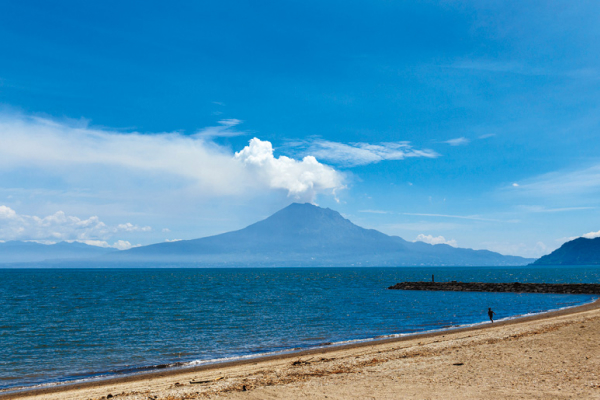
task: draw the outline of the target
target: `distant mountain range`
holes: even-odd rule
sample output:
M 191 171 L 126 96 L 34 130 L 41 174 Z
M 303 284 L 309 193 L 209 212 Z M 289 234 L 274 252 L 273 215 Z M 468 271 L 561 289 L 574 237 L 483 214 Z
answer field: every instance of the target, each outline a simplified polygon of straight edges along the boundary
M 338 212 L 313 205 L 294 203 L 264 220 L 240 230 L 200 239 L 155 244 L 112 253 L 99 258 L 105 261 L 132 262 L 192 262 L 215 266 L 239 265 L 292 266 L 416 266 L 420 265 L 487 266 L 502 266 L 525 265 L 534 260 L 513 256 L 505 256 L 491 251 L 456 248 L 443 244 L 433 245 L 421 242 L 409 242 L 397 236 L 389 236 L 378 231 L 359 227 L 341 216 Z
M 422 265 L 443 266 L 505 266 L 526 265 L 535 260 L 512 256 L 505 256 L 491 251 L 456 248 L 443 244 L 432 245 L 422 242 L 410 242 L 396 236 L 389 236 L 378 231 L 359 227 L 341 216 L 338 212 L 313 205 L 294 203 L 264 220 L 240 230 L 199 239 L 168 242 L 133 248 L 125 251 L 97 247 L 75 242 L 71 243 L 63 242 L 52 245 L 15 241 L 0 243 L 0 263 L 6 263 L 85 260 L 91 264 L 132 263 L 169 263 L 190 262 L 205 266 L 416 266 Z
M 49 245 L 32 242 L 14 241 L 0 242 L 0 263 L 44 262 L 54 260 L 75 260 L 88 259 L 109 253 L 118 251 L 112 248 L 103 248 L 95 246 L 91 246 L 83 243 L 75 242 L 70 243 L 66 242 L 61 242 Z
M 565 243 L 558 249 L 549 254 L 542 257 L 534 262 L 533 265 L 600 265 L 600 238 L 586 239 L 588 238 L 578 238 Z

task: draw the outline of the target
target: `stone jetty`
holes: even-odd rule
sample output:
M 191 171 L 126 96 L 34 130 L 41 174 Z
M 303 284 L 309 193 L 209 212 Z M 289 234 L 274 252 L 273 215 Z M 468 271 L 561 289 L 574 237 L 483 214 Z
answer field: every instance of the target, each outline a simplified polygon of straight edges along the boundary
M 388 288 L 388 289 L 401 290 L 447 291 L 486 292 L 504 292 L 527 293 L 548 293 L 571 294 L 600 294 L 600 284 L 559 284 L 537 283 L 521 283 L 517 282 L 509 283 L 493 283 L 471 282 L 463 282 L 452 281 L 448 282 L 402 282 Z

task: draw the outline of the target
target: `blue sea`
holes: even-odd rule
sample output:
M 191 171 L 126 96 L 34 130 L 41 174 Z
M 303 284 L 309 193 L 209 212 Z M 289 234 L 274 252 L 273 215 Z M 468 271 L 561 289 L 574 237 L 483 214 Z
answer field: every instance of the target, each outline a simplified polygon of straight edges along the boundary
M 398 282 L 430 280 L 433 273 L 437 281 L 529 282 L 564 283 L 600 283 L 600 266 L 589 267 L 481 267 L 321 268 L 238 268 L 216 269 L 199 268 L 61 269 L 0 269 L 0 389 L 5 389 L 130 374 L 166 366 L 184 366 L 372 339 L 381 337 L 444 329 L 487 322 L 487 307 L 492 308 L 500 319 L 574 306 L 593 301 L 597 296 L 577 295 L 398 291 L 385 289 Z

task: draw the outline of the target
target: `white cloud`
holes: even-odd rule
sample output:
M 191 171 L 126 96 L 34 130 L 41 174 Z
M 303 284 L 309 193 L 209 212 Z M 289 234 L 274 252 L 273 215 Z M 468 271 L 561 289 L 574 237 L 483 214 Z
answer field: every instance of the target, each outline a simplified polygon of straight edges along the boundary
M 600 237 L 600 231 L 596 231 L 598 232 L 591 232 L 584 234 L 580 236 L 566 237 L 559 239 L 557 239 L 557 242 L 561 244 L 561 245 L 566 242 L 574 240 L 578 238 L 583 238 L 592 239 Z
M 449 245 L 453 247 L 457 247 L 457 243 L 456 240 L 446 240 L 443 236 L 439 236 L 435 237 L 433 235 L 429 235 L 419 234 L 415 240 L 413 241 L 419 241 L 431 244 L 445 244 Z
M 517 183 L 513 183 L 512 186 L 515 187 L 519 187 L 519 184 Z
M 457 215 L 439 214 L 417 213 L 402 213 L 403 215 L 416 216 L 434 217 L 449 218 L 462 219 L 479 221 L 500 222 L 510 222 L 514 223 L 520 221 L 514 220 L 502 220 L 485 218 L 474 215 L 475 216 L 465 216 Z
M 56 241 L 50 240 L 24 240 L 24 242 L 29 242 L 41 244 L 48 245 L 52 245 L 57 243 Z
M 53 243 L 60 241 L 78 241 L 88 244 L 104 247 L 111 247 L 124 246 L 126 242 L 119 241 L 111 246 L 104 240 L 121 232 L 149 232 L 151 227 L 140 227 L 130 223 L 120 224 L 116 226 L 108 226 L 96 216 L 92 216 L 86 219 L 66 215 L 62 210 L 45 217 L 18 214 L 12 209 L 3 205 L 0 208 L 0 237 L 4 240 L 23 240 Z
M 4 220 L 11 219 L 16 217 L 16 212 L 10 208 L 6 206 L 2 205 L 1 207 L 0 205 L 0 220 Z
M 583 235 L 582 236 L 582 237 L 590 239 L 596 238 L 600 237 L 600 231 L 596 231 L 598 232 L 590 232 Z
M 117 231 L 134 232 L 147 232 L 152 230 L 153 229 L 149 226 L 142 227 L 129 223 L 124 223 L 126 224 L 121 224 L 117 225 Z
M 300 161 L 283 156 L 278 158 L 274 157 L 272 143 L 253 138 L 245 148 L 235 154 L 235 159 L 240 161 L 254 176 L 270 188 L 283 189 L 288 191 L 289 196 L 299 199 L 313 201 L 317 193 L 329 192 L 335 195 L 335 191 L 343 188 L 343 176 L 333 168 L 320 163 L 312 156 L 306 156 Z
M 407 141 L 395 142 L 385 142 L 377 144 L 361 143 L 353 143 L 347 144 L 323 140 L 315 140 L 308 142 L 302 142 L 290 143 L 291 146 L 305 148 L 305 152 L 313 155 L 319 159 L 347 166 L 354 166 L 371 164 L 386 160 L 401 160 L 406 158 L 417 157 L 435 158 L 439 156 L 435 151 L 427 149 L 422 150 L 414 149 Z
M 243 135 L 245 134 L 245 132 L 233 129 L 236 126 L 242 123 L 244 121 L 237 119 L 225 119 L 218 121 L 219 126 L 215 126 L 204 128 L 198 131 L 195 135 L 197 137 L 201 137 L 207 139 L 218 137 L 233 137 Z
M 456 138 L 448 140 L 443 142 L 444 143 L 450 144 L 452 146 L 466 145 L 467 144 L 471 141 L 470 140 L 464 137 L 459 137 L 461 138 Z
M 215 136 L 229 136 L 240 133 L 231 129 L 242 121 L 232 119 L 222 120 L 220 126 L 207 128 L 193 135 L 185 135 L 178 133 L 145 134 L 141 133 L 124 133 L 71 125 L 37 117 L 0 116 L 0 171 L 14 171 L 19 169 L 40 170 L 72 185 L 104 184 L 122 198 L 111 178 L 115 176 L 125 189 L 138 194 L 141 182 L 151 186 L 151 192 L 161 194 L 173 191 L 172 186 L 177 184 L 179 189 L 191 191 L 204 198 L 228 196 L 250 196 L 262 190 L 285 191 L 294 198 L 313 200 L 318 193 L 330 194 L 344 187 L 342 174 L 330 167 L 322 164 L 310 155 L 301 160 L 284 157 L 274 158 L 271 143 L 254 138 L 244 149 L 234 155 L 228 148 L 217 145 L 208 138 Z M 169 189 L 163 190 L 161 184 Z
M 531 195 L 540 195 L 544 196 L 551 195 L 577 195 L 589 193 L 595 193 L 600 191 L 600 165 L 595 165 L 588 168 L 572 171 L 558 171 L 538 176 L 520 184 L 520 188 L 519 193 Z
M 111 245 L 106 241 L 100 240 L 77 240 L 75 241 L 67 241 L 70 242 L 78 242 L 87 244 L 93 246 L 101 247 L 106 248 L 114 248 L 120 250 L 125 250 L 129 249 L 133 247 L 140 247 L 140 244 L 136 245 L 132 245 L 129 241 L 119 240 L 115 242 Z
M 225 119 L 218 121 L 220 124 L 225 126 L 230 127 L 238 125 L 242 123 L 244 121 L 237 119 L 233 119 L 233 118 L 231 119 Z
M 386 214 L 390 213 L 387 211 L 377 210 L 372 210 L 369 209 L 365 210 L 360 210 L 357 212 L 364 213 L 381 214 Z
M 576 211 L 591 210 L 596 208 L 594 207 L 585 206 L 583 207 L 568 207 L 552 208 L 548 208 L 541 206 L 534 205 L 530 206 L 522 205 L 517 208 L 526 212 L 537 213 L 550 213 L 567 212 Z
M 496 134 L 492 133 L 488 134 L 484 134 L 479 136 L 478 138 L 481 139 L 486 139 L 496 136 Z
M 118 241 L 114 243 L 112 247 L 116 248 L 120 250 L 125 250 L 129 249 L 133 247 L 140 247 L 140 245 L 132 245 L 129 241 L 119 240 Z
M 66 180 L 85 175 L 82 179 L 89 181 L 101 176 L 108 171 L 116 169 L 123 175 L 138 173 L 157 175 L 165 174 L 175 176 L 188 181 L 200 183 L 207 191 L 218 194 L 229 194 L 237 192 L 239 185 L 234 177 L 243 175 L 243 167 L 232 161 L 231 154 L 226 150 L 210 144 L 200 135 L 185 136 L 178 133 L 146 134 L 134 133 L 123 133 L 71 126 L 45 119 L 35 118 L 0 118 L 0 169 L 39 168 L 47 172 L 56 171 L 56 175 Z
M 464 225 L 453 223 L 435 222 L 431 222 L 419 221 L 421 222 L 398 223 L 392 224 L 388 224 L 380 227 L 382 231 L 391 234 L 404 234 L 404 231 L 433 231 L 448 230 L 446 231 L 461 229 L 465 229 Z
M 65 241 L 71 243 L 76 242 L 83 243 L 92 246 L 100 247 L 105 248 L 109 248 L 113 247 L 107 241 L 101 240 L 95 240 L 90 239 L 86 240 L 67 240 Z

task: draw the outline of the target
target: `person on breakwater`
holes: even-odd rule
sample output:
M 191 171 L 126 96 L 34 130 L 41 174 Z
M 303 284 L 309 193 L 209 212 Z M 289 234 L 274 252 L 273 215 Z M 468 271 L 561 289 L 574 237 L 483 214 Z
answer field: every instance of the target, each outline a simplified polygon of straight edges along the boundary
M 490 320 L 493 324 L 494 320 L 493 322 L 493 317 L 495 314 L 495 312 L 490 308 L 488 308 L 488 315 L 490 319 Z

